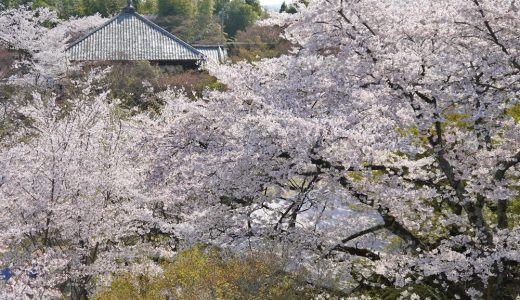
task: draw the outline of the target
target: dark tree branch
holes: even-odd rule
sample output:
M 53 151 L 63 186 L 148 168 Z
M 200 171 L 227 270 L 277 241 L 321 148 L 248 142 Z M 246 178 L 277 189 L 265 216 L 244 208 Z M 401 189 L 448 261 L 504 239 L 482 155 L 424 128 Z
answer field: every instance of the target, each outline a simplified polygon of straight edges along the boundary
M 498 169 L 494 176 L 494 181 L 497 182 L 502 181 L 505 177 L 506 172 L 511 168 L 520 163 L 520 150 L 516 155 L 509 159 L 505 161 L 500 162 L 498 165 Z M 506 229 L 508 226 L 507 210 L 508 204 L 508 200 L 499 200 L 497 204 L 497 227 L 500 229 Z
M 348 254 L 367 258 L 371 260 L 380 260 L 380 258 L 379 254 L 367 249 L 352 247 L 348 246 L 336 245 L 330 252 L 336 251 L 337 252 L 341 252 L 348 253 Z M 332 254 L 333 253 L 330 253 L 326 255 L 325 254 L 325 258 L 329 258 Z
M 473 0 L 474 3 L 477 7 L 479 13 L 482 17 L 483 19 L 484 25 L 486 28 L 494 43 L 501 48 L 502 52 L 503 52 L 508 55 L 509 55 L 509 51 L 507 49 L 499 40 L 497 36 L 495 31 L 492 28 L 488 20 L 487 19 L 485 14 L 478 0 Z
M 377 231 L 385 228 L 385 224 L 380 224 L 370 228 L 356 233 L 344 239 L 339 243 L 330 249 L 326 255 L 323 257 L 327 257 L 331 256 L 333 251 L 339 251 L 336 249 L 339 249 L 346 246 L 342 245 L 352 240 L 357 238 Z
M 395 219 L 389 212 L 388 208 L 379 207 L 377 211 L 381 216 L 384 222 L 384 227 L 394 234 L 405 240 L 410 248 L 414 250 L 418 247 L 426 248 L 417 237 L 416 237 Z M 360 202 L 374 208 L 374 200 L 364 193 L 358 191 L 345 176 L 339 177 L 339 183 L 350 192 L 350 194 Z M 333 166 L 333 164 L 321 158 L 316 158 L 317 154 L 316 150 L 320 144 L 318 142 L 311 151 L 314 158 L 311 159 L 318 169 L 318 173 L 323 169 L 338 168 Z M 374 166 L 374 170 L 379 167 Z M 342 169 L 346 169 L 343 166 Z
M 362 236 L 368 234 L 378 231 L 386 227 L 385 226 L 384 224 L 379 224 L 368 229 L 361 231 L 350 236 L 346 238 L 341 241 L 341 244 L 344 244 L 352 240 Z
M 490 38 L 491 36 L 491 41 L 495 43 L 500 49 L 502 52 L 510 57 L 510 61 L 514 68 L 515 68 L 520 71 L 520 65 L 513 56 L 512 58 L 510 54 L 510 53 L 505 45 L 501 42 L 500 41 L 497 35 L 497 31 L 493 29 L 482 8 L 480 4 L 479 0 L 473 0 L 473 2 L 477 7 L 477 9 L 483 20 L 484 25 L 489 34 Z
M 520 151 L 519 151 L 512 157 L 506 160 L 502 161 L 498 164 L 498 169 L 495 174 L 494 176 L 494 180 L 496 181 L 500 181 L 504 179 L 506 172 L 511 168 L 520 163 Z
M 420 240 L 401 224 L 390 213 L 388 209 L 380 206 L 377 210 L 384 222 L 384 227 L 388 230 L 402 239 L 408 244 L 408 248 L 414 250 L 419 247 L 422 248 L 427 248 Z M 374 201 L 367 195 L 356 190 L 348 180 L 343 176 L 340 180 L 340 184 L 352 193 L 350 194 L 355 197 L 359 201 L 364 204 L 374 207 Z
M 220 199 L 220 203 L 229 206 L 233 208 L 249 206 L 249 205 L 253 204 L 254 200 L 254 199 L 250 197 L 238 198 L 230 196 L 221 196 Z
M 296 202 L 292 202 L 291 205 L 289 205 L 287 209 L 283 212 L 274 228 L 275 232 L 277 230 L 280 225 L 281 225 L 283 221 L 287 216 L 293 207 L 294 207 L 295 203 Z
M 435 123 L 435 131 L 428 138 L 429 142 L 434 150 L 441 170 L 446 177 L 450 185 L 455 191 L 455 193 L 460 203 L 460 207 L 464 208 L 468 216 L 468 220 L 481 232 L 485 235 L 485 243 L 490 244 L 493 242 L 491 233 L 483 216 L 482 209 L 485 202 L 482 196 L 478 198 L 475 204 L 470 201 L 466 201 L 466 189 L 464 183 L 460 180 L 456 178 L 454 168 L 449 161 L 445 158 L 446 153 L 443 138 L 442 127 L 437 114 L 437 120 Z M 461 215 L 461 210 L 455 212 L 455 213 Z

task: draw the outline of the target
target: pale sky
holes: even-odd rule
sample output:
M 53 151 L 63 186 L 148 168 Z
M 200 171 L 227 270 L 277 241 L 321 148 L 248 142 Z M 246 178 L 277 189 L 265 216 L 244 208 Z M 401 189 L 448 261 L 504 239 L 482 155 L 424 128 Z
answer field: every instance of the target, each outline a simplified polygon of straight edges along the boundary
M 275 6 L 275 7 L 279 8 L 284 0 L 260 0 L 261 5 L 263 6 L 267 6 L 271 7 Z M 285 2 L 288 3 L 291 1 L 289 0 Z

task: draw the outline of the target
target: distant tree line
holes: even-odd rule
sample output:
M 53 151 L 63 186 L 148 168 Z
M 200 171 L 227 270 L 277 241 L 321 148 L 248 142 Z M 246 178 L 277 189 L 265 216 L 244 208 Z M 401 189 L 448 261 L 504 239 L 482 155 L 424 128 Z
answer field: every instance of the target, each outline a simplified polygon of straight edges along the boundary
M 279 10 L 280 13 L 288 13 L 293 14 L 297 12 L 298 11 L 298 7 L 303 5 L 306 6 L 308 5 L 308 1 L 306 0 L 298 0 L 288 4 L 284 1 L 281 5 L 280 9 Z
M 57 11 L 60 17 L 66 19 L 75 16 L 86 16 L 98 13 L 105 17 L 111 16 L 120 11 L 121 8 L 126 4 L 126 0 L 0 0 L 0 6 L 4 9 L 15 8 L 21 5 L 30 5 L 34 8 L 41 7 L 47 7 Z M 136 0 L 134 3 L 145 9 L 144 5 L 140 5 L 147 1 Z
M 233 39 L 238 31 L 243 31 L 257 20 L 265 16 L 265 12 L 261 6 L 259 0 L 133 0 L 134 6 L 140 14 L 157 16 L 154 21 L 188 42 L 210 43 L 223 42 L 227 39 Z M 98 13 L 104 17 L 109 17 L 118 13 L 126 4 L 127 0 L 0 0 L 0 10 L 14 8 L 23 5 L 30 5 L 34 8 L 39 7 L 47 7 L 57 11 L 60 18 L 66 19 L 77 16 L 88 16 Z

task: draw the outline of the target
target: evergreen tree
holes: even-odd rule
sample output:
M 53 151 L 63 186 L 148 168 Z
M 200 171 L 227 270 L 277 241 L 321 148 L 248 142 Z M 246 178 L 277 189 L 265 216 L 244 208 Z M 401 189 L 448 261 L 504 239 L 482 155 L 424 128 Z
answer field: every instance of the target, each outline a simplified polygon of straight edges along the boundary
M 215 13 L 217 13 L 217 14 L 222 11 L 225 7 L 230 1 L 231 0 L 215 0 Z
M 296 13 L 297 11 L 296 7 L 292 4 L 290 4 L 286 10 L 285 12 L 292 14 Z
M 122 7 L 125 7 L 127 4 L 128 3 L 124 0 L 104 0 L 106 7 L 108 15 L 111 16 L 112 16 L 119 13 Z
M 258 15 L 253 6 L 249 5 L 243 0 L 232 0 L 226 8 L 226 16 L 224 29 L 229 37 L 234 37 L 237 31 L 242 31 L 252 24 L 258 19 Z
M 279 12 L 282 13 L 287 11 L 287 5 L 285 1 L 284 1 L 281 6 Z
M 213 15 L 214 7 L 214 0 L 199 0 L 197 4 L 197 15 L 199 19 L 203 20 L 207 23 L 206 24 L 210 22 Z
M 62 6 L 58 9 L 59 16 L 64 19 L 68 19 L 72 16 L 79 15 L 77 8 L 77 6 L 75 2 L 79 2 L 78 1 L 70 0 L 64 0 L 60 2 L 62 2 Z
M 153 0 L 147 0 L 145 1 L 139 1 L 136 7 L 139 12 L 145 14 L 154 14 L 158 12 L 157 1 Z
M 171 1 L 169 0 L 158 0 L 157 3 L 158 10 L 158 14 L 161 16 L 168 16 L 173 14 L 174 7 L 173 6 Z
M 171 15 L 179 16 L 183 16 L 188 18 L 192 18 L 195 14 L 196 10 L 196 0 L 158 0 L 157 4 L 158 8 L 158 14 L 161 16 L 173 16 Z
M 21 5 L 25 5 L 33 1 L 29 0 L 0 0 L 0 10 L 3 9 L 13 8 L 17 7 Z
M 175 13 L 178 15 L 183 16 L 189 19 L 193 19 L 196 13 L 197 9 L 197 0 L 173 0 L 174 7 L 176 8 Z
M 199 30 L 200 31 L 204 31 L 209 24 L 211 23 L 213 15 L 214 7 L 214 0 L 199 0 L 197 4 L 197 26 Z
M 176 9 L 172 0 L 158 0 L 158 11 L 159 15 L 164 16 L 168 16 L 175 15 L 175 11 Z
M 263 12 L 263 10 L 262 8 L 259 0 L 245 0 L 245 3 L 251 6 L 254 11 L 255 11 L 258 16 L 261 16 Z
M 95 1 L 93 0 L 82 0 L 81 6 L 82 8 L 82 10 L 79 14 L 83 16 L 90 15 L 94 14 L 97 9 L 98 9 Z

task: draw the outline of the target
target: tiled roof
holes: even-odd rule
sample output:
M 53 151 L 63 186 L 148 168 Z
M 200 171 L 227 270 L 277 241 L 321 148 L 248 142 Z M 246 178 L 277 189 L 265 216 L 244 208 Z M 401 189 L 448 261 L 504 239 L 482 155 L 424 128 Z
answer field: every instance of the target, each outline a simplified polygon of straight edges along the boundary
M 227 51 L 224 46 L 220 45 L 193 45 L 194 49 L 195 48 L 203 54 L 207 59 L 211 59 L 216 61 L 220 63 L 225 63 L 225 62 L 227 58 Z
M 71 61 L 114 60 L 138 60 L 161 61 L 173 61 L 200 60 L 204 57 L 201 52 L 137 13 L 133 7 L 127 6 L 121 13 L 103 25 L 79 40 L 70 45 L 66 50 L 67 57 Z

